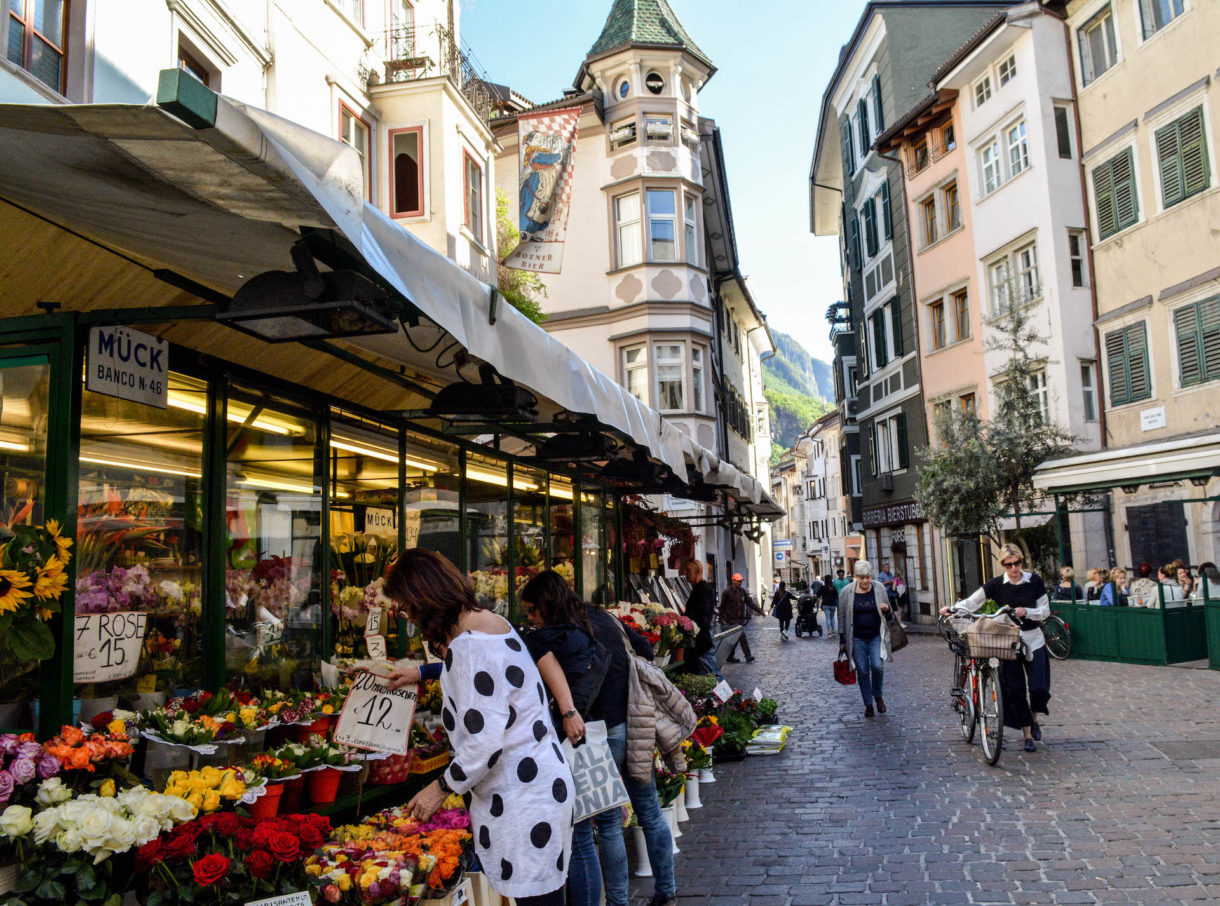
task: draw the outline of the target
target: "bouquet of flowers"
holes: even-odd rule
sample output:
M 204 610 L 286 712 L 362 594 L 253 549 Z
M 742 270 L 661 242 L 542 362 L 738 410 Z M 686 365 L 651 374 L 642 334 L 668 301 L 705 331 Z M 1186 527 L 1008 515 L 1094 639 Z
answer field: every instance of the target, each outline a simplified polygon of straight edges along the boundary
M 693 738 L 685 741 L 682 746 L 687 763 L 687 773 L 703 769 L 710 769 L 712 765 L 711 753 L 702 745 L 697 742 Z
M 346 765 L 351 761 L 350 750 L 332 742 L 317 734 L 311 734 L 307 743 L 303 744 L 288 744 L 298 750 L 293 752 L 294 756 L 291 760 L 301 769 L 310 769 L 331 766 L 337 767 Z
M 46 754 L 55 759 L 64 771 L 79 770 L 94 773 L 99 763 L 124 761 L 133 754 L 134 748 L 128 740 L 123 720 L 114 720 L 105 732 L 86 733 L 78 728 L 66 725 L 61 728 L 60 734 L 43 744 Z M 48 773 L 42 776 L 52 776 Z
M 72 541 L 62 536 L 56 520 L 48 520 L 45 526 L 14 525 L 10 528 L 0 528 L 0 646 L 6 647 L 18 661 L 44 660 L 55 653 L 55 640 L 45 622 L 59 611 L 59 601 L 67 585 L 65 568 L 71 557 L 69 551 Z
M 129 568 L 118 566 L 94 571 L 77 579 L 75 601 L 76 615 L 149 610 L 156 604 L 157 596 L 146 566 L 136 565 Z
M 649 628 L 660 637 L 656 644 L 657 652 L 661 654 L 678 649 L 683 649 L 694 644 L 698 634 L 698 628 L 690 618 L 672 611 L 664 611 L 651 617 Z
M 312 885 L 319 891 L 319 902 L 338 904 L 359 904 L 365 906 L 400 902 L 422 886 L 415 883 L 416 874 L 420 869 L 419 859 L 401 852 L 371 852 L 355 845 L 343 846 L 331 845 L 306 860 L 305 871 Z
M 423 684 L 421 693 L 418 698 L 418 706 L 420 710 L 427 710 L 439 715 L 443 708 L 443 699 L 439 680 L 430 680 Z
M 22 794 L 31 781 L 46 779 L 58 774 L 61 768 L 60 760 L 35 740 L 33 734 L 3 734 L 0 738 L 0 806 L 15 799 L 19 801 L 25 798 Z
M 684 773 L 674 773 L 658 766 L 655 770 L 655 783 L 660 803 L 662 807 L 668 806 L 682 793 L 686 778 Z
M 264 753 L 255 756 L 250 763 L 244 767 L 245 783 L 249 785 L 254 784 L 260 777 L 272 783 L 297 776 L 299 772 L 295 763 Z
M 417 760 L 424 760 L 449 752 L 449 745 L 446 733 L 442 727 L 438 727 L 430 733 L 420 723 L 413 723 L 409 732 L 408 741 L 408 748 Z
M 236 803 L 246 794 L 247 784 L 243 773 L 235 768 L 219 769 L 213 766 L 207 766 L 193 771 L 173 771 L 170 775 L 164 791 L 167 795 L 179 797 L 188 801 L 198 810 L 204 812 L 214 812 L 222 808 L 225 802 Z

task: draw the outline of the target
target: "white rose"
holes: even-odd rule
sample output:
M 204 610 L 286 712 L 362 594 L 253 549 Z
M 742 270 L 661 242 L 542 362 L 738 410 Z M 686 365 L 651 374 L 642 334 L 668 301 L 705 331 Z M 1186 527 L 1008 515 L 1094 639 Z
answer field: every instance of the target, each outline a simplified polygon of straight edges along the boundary
M 132 819 L 131 823 L 135 832 L 135 846 L 142 846 L 159 836 L 162 830 L 160 822 L 155 817 L 142 815 Z
M 174 721 L 170 729 L 171 736 L 182 737 L 189 732 L 191 725 L 190 721 L 181 718 Z
M 51 808 L 38 814 L 34 819 L 35 842 L 40 845 L 45 843 L 61 830 L 60 819 L 62 817 L 61 808 Z
M 122 815 L 125 811 L 123 804 L 117 798 L 111 797 L 100 797 L 96 804 L 99 807 L 104 809 L 114 815 Z
M 170 819 L 176 823 L 180 824 L 193 820 L 197 814 L 197 810 L 195 806 L 184 799 L 175 796 L 165 797 L 173 801 L 169 813 Z
M 55 844 L 60 851 L 69 854 L 79 852 L 83 846 L 83 841 L 79 832 L 71 829 L 60 832 L 55 839 Z
M 7 808 L 0 816 L 0 832 L 10 838 L 14 839 L 27 835 L 34 827 L 31 808 L 13 805 Z
M 102 846 L 109 837 L 117 817 L 104 808 L 94 807 L 86 812 L 77 823 L 76 829 L 80 832 L 85 848 L 90 851 L 94 851 L 97 847 Z
M 61 778 L 56 776 L 44 780 L 40 785 L 36 798 L 38 803 L 45 807 L 59 804 L 72 798 L 72 790 L 64 786 Z
M 125 852 L 133 846 L 137 838 L 137 832 L 135 826 L 131 821 L 121 817 L 116 817 L 112 824 L 109 836 L 105 842 L 105 848 L 115 852 Z

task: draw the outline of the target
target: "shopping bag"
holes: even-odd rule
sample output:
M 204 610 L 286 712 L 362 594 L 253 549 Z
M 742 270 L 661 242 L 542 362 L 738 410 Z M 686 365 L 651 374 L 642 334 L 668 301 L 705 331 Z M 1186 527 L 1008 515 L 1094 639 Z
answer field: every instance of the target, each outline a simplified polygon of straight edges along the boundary
M 851 685 L 856 684 L 857 680 L 856 671 L 852 666 L 845 653 L 841 653 L 839 657 L 834 663 L 833 668 L 835 681 L 843 685 Z
M 900 650 L 908 644 L 908 635 L 900 619 L 895 616 L 889 623 L 890 648 L 891 652 Z
M 571 769 L 575 788 L 574 814 L 573 819 L 574 823 L 611 809 L 620 807 L 629 803 L 629 797 L 608 744 L 605 721 L 593 721 L 585 724 L 586 735 L 583 743 L 574 747 L 566 738 L 563 744 Z

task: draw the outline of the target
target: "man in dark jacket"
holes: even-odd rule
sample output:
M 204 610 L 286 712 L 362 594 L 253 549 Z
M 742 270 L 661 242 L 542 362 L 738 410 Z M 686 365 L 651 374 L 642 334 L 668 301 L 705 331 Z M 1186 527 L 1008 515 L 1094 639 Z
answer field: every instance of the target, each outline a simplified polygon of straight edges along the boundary
M 764 611 L 753 600 L 743 586 L 743 576 L 739 573 L 733 573 L 731 584 L 723 593 L 720 602 L 720 622 L 725 625 L 742 625 L 742 630 L 726 661 L 733 664 L 741 661 L 734 655 L 739 644 L 748 664 L 754 661 L 744 626 L 749 620 L 751 610 L 761 615 L 765 615 Z
M 687 649 L 684 662 L 688 671 L 698 673 L 712 673 L 722 680 L 714 652 L 713 623 L 716 603 L 714 589 L 704 578 L 704 568 L 700 561 L 692 559 L 687 561 L 683 568 L 683 574 L 691 584 L 692 589 L 685 606 L 685 615 L 695 623 L 699 630 L 695 645 Z

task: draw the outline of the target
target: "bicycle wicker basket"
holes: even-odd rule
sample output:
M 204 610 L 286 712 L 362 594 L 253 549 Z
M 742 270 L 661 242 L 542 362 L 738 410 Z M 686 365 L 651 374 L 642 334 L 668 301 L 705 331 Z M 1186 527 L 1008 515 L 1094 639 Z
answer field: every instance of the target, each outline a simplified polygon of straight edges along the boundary
M 1015 660 L 1019 655 L 1021 643 L 1019 627 L 1006 620 L 998 621 L 987 619 L 979 619 L 963 630 L 961 634 L 966 646 L 967 653 L 970 657 L 982 659 L 995 658 L 1001 660 Z

